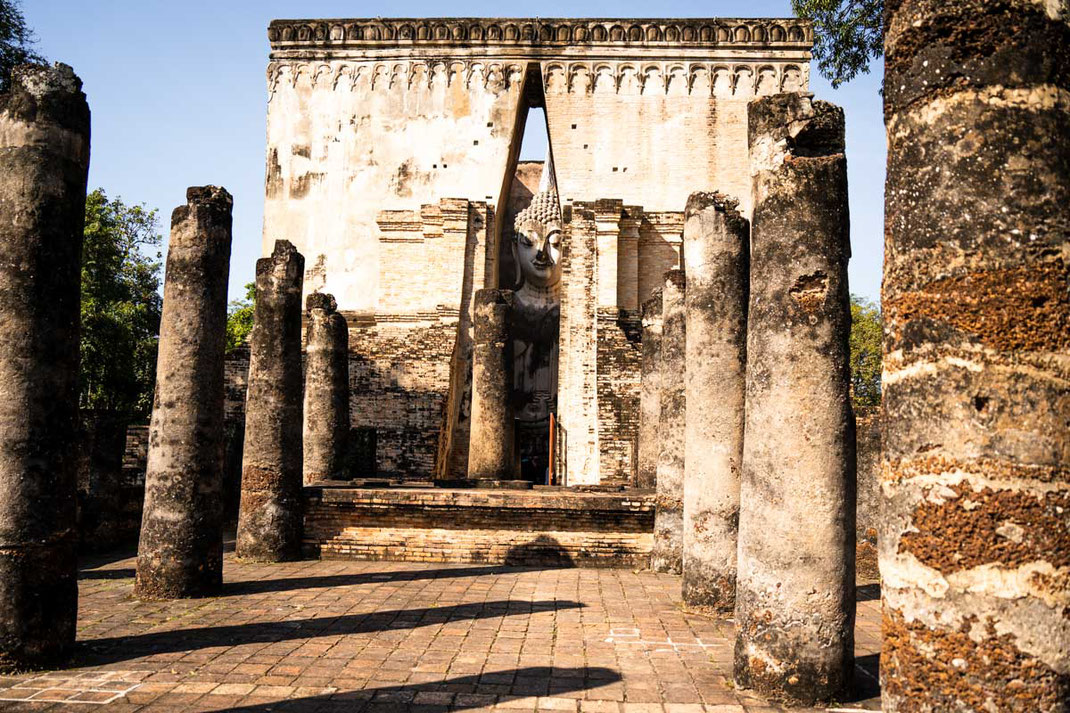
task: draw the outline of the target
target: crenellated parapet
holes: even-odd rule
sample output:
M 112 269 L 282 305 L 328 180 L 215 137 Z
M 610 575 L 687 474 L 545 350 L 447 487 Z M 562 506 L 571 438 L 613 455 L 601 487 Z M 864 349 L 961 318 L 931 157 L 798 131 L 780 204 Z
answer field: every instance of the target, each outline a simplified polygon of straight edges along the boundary
M 267 30 L 273 51 L 319 47 L 367 49 L 455 47 L 462 42 L 475 49 L 492 46 L 537 49 L 576 46 L 585 48 L 620 47 L 632 50 L 639 48 L 726 48 L 737 49 L 763 47 L 809 51 L 813 38 L 812 24 L 807 21 L 791 18 L 747 19 L 714 18 L 698 19 L 570 19 L 471 18 L 387 19 L 274 20 Z

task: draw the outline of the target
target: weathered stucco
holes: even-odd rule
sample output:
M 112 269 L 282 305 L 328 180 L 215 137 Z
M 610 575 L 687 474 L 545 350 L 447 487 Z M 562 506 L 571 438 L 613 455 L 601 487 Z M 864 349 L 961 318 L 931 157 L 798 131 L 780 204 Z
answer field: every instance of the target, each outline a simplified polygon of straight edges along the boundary
M 807 88 L 811 28 L 800 20 L 506 20 L 453 18 L 436 20 L 278 20 L 268 29 L 272 50 L 268 73 L 268 123 L 264 254 L 279 239 L 291 240 L 308 259 L 306 289 L 335 293 L 341 310 L 367 313 L 381 310 L 377 214 L 383 210 L 415 210 L 448 197 L 505 205 L 528 105 L 545 102 L 561 197 L 565 203 L 609 197 L 644 206 L 649 211 L 678 210 L 691 191 L 720 189 L 746 196 L 746 104 L 753 96 Z

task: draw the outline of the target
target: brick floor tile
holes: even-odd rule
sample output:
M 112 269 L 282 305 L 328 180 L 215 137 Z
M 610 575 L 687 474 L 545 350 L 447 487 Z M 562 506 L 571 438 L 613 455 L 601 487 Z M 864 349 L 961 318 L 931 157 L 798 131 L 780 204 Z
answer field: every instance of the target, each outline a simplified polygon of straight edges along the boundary
M 0 699 L 12 691 L 73 690 L 117 691 L 141 682 L 119 705 L 148 711 L 221 710 L 253 706 L 273 707 L 285 697 L 284 710 L 365 711 L 526 710 L 552 710 L 681 713 L 750 713 L 751 709 L 786 710 L 730 686 L 734 634 L 731 622 L 685 611 L 680 605 L 678 577 L 640 571 L 578 568 L 543 570 L 385 562 L 307 561 L 270 565 L 237 563 L 229 553 L 225 560 L 226 597 L 142 603 L 131 598 L 132 577 L 82 579 L 78 639 L 85 644 L 85 660 L 75 669 L 34 676 L 0 677 Z M 859 605 L 856 635 L 858 657 L 878 653 L 880 644 L 880 600 L 872 599 Z M 133 559 L 101 560 L 94 570 L 130 570 Z M 877 698 L 853 705 L 874 709 Z M 317 585 L 328 578 L 337 586 Z

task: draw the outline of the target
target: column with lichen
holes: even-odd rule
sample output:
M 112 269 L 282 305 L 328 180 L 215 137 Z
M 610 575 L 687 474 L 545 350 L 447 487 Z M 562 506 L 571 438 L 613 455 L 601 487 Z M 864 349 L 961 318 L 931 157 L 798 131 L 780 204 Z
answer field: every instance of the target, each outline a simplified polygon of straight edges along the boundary
M 884 110 L 888 139 L 883 305 L 885 321 L 883 400 L 884 432 L 879 539 L 884 639 L 880 664 L 884 710 L 1070 711 L 1070 191 L 1070 15 L 1065 2 L 902 0 L 887 7 Z

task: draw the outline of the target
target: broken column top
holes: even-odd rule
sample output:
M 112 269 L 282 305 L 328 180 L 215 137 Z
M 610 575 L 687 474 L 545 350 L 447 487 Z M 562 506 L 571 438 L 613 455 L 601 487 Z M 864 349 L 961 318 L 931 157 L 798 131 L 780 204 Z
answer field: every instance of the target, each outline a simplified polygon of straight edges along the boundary
M 811 94 L 799 93 L 782 93 L 757 99 L 749 103 L 749 116 L 748 137 L 752 153 L 752 163 L 757 167 L 780 164 L 785 156 L 812 157 L 841 154 L 845 151 L 844 122 L 844 113 L 842 108 L 825 101 L 813 100 Z
M 293 244 L 285 240 L 275 240 L 274 248 L 271 256 L 258 259 L 256 265 L 256 276 L 271 274 L 277 278 L 292 283 L 302 277 L 304 272 L 304 258 L 297 250 Z
M 186 195 L 187 203 L 176 207 L 172 213 L 171 222 L 172 227 L 183 221 L 187 220 L 191 215 L 202 216 L 209 219 L 223 217 L 229 220 L 233 205 L 233 200 L 228 191 L 221 187 L 210 186 L 188 186 Z
M 738 200 L 719 192 L 694 192 L 688 198 L 685 209 L 685 214 L 690 214 L 711 206 L 720 211 L 733 212 L 737 212 Z
M 514 300 L 515 291 L 507 289 L 480 289 L 475 292 L 474 299 L 476 306 L 484 305 L 501 304 L 512 305 Z
M 226 189 L 222 187 L 211 185 L 204 186 L 191 186 L 187 188 L 187 202 L 191 204 L 208 204 L 219 203 L 228 207 L 232 207 L 233 203 L 232 197 Z
M 193 217 L 201 229 L 224 224 L 229 234 L 233 201 L 231 195 L 223 188 L 215 186 L 192 186 L 187 189 L 187 203 L 176 207 L 172 212 L 171 221 L 172 229 Z M 197 231 L 190 233 L 190 239 L 196 239 Z
M 60 63 L 50 66 L 38 64 L 24 64 L 14 68 L 6 91 L 0 94 L 0 114 L 6 114 L 20 122 L 51 125 L 82 135 L 89 135 L 90 113 L 81 81 L 70 66 Z M 31 143 L 53 149 L 54 137 L 26 137 L 22 143 Z M 88 152 L 88 141 L 83 151 Z
M 643 322 L 645 323 L 651 320 L 656 320 L 660 321 L 662 313 L 662 287 L 652 290 L 650 297 L 641 305 L 641 313 Z
M 679 268 L 666 271 L 664 278 L 665 285 L 674 287 L 681 292 L 685 289 L 686 282 L 685 271 Z M 664 299 L 664 292 L 662 292 L 662 299 Z
M 310 313 L 313 309 L 322 309 L 329 313 L 334 313 L 337 309 L 337 302 L 334 296 L 328 293 L 313 292 L 306 296 L 305 310 Z

